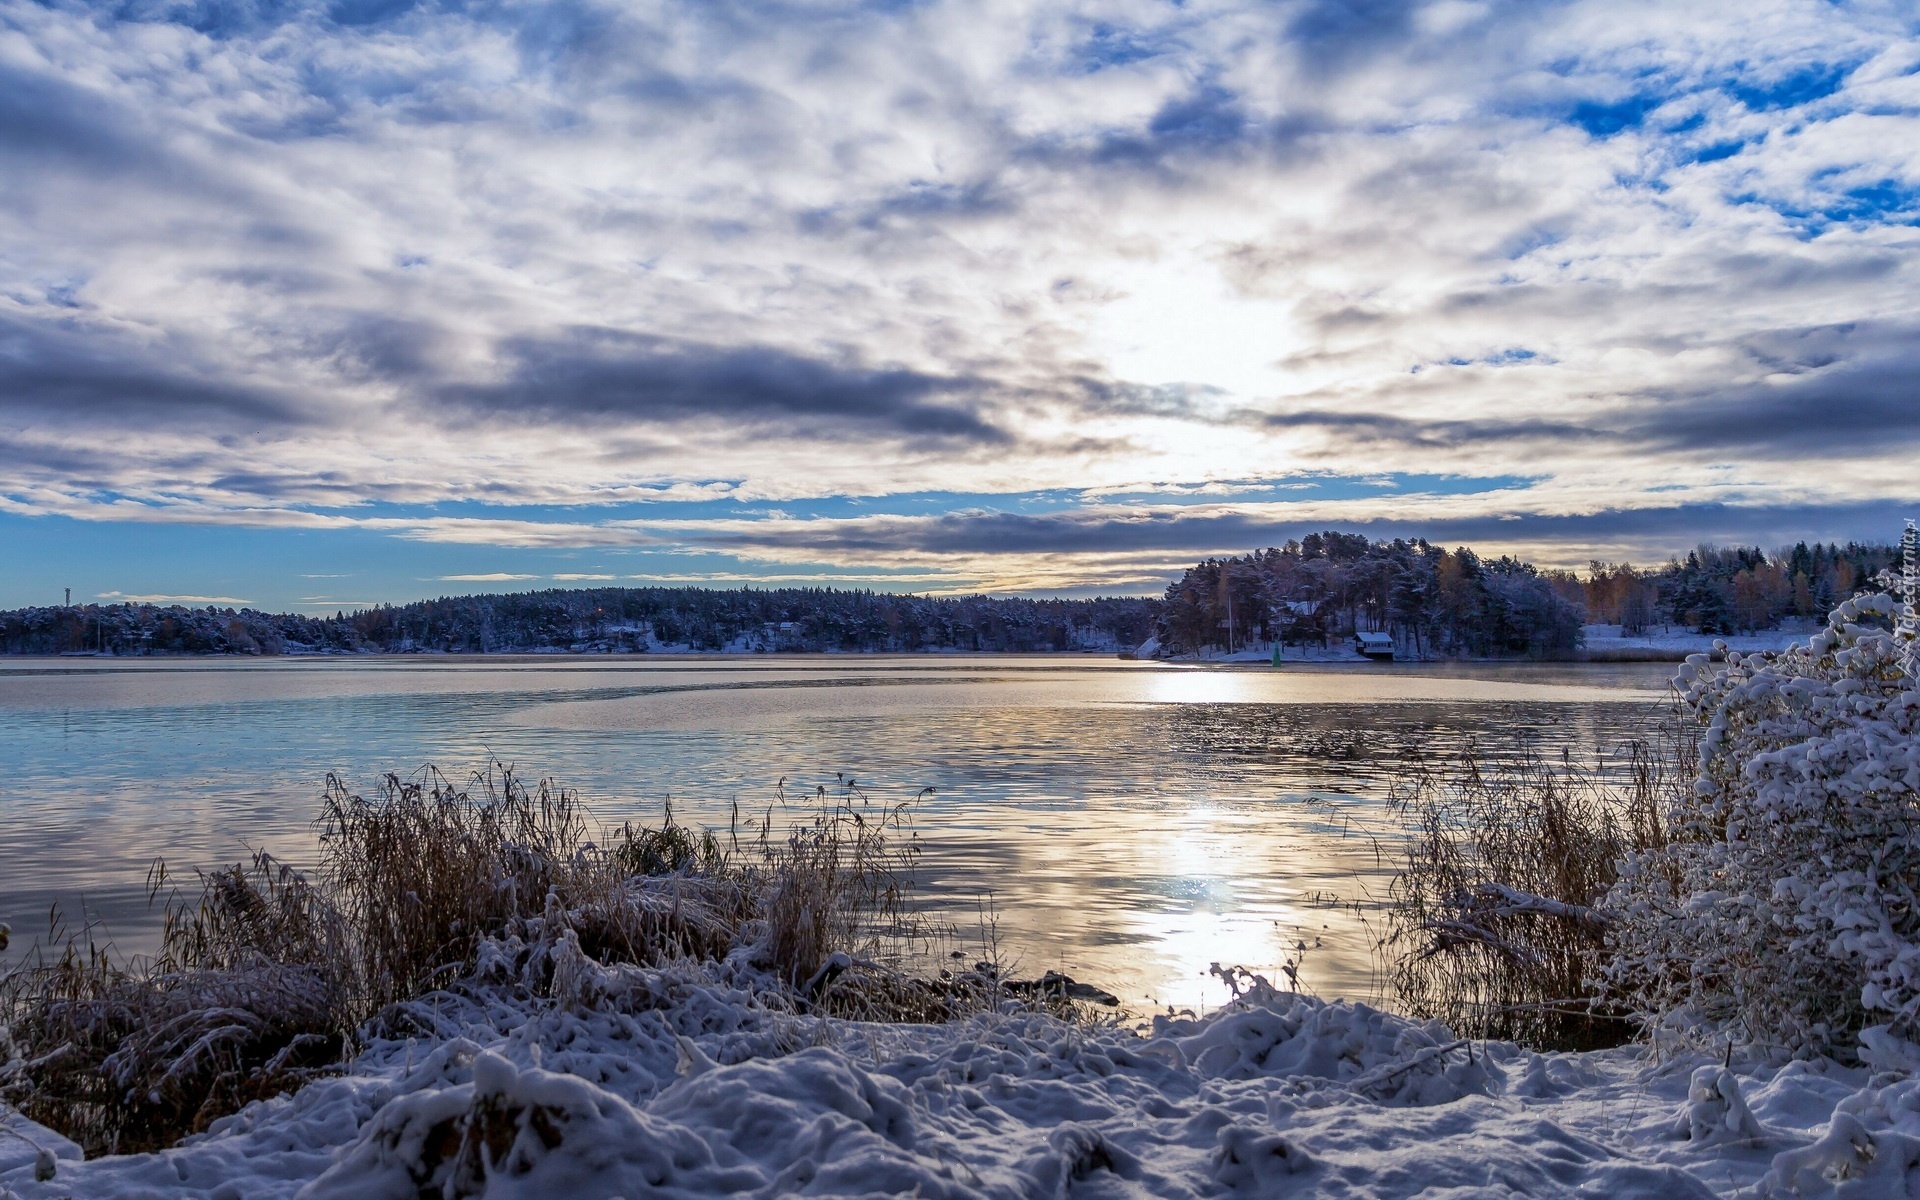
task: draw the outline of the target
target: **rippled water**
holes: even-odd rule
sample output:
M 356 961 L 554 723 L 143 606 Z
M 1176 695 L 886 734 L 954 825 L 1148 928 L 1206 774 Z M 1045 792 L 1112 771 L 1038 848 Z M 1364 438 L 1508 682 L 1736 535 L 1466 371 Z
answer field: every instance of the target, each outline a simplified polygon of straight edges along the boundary
M 1374 987 L 1364 916 L 1387 880 L 1394 831 L 1382 804 L 1388 778 L 1415 756 L 1442 757 L 1472 740 L 1484 751 L 1605 752 L 1656 724 L 1669 668 L 1656 665 L 1200 668 L 1094 659 L 825 657 L 712 660 L 0 660 L 0 916 L 22 936 L 46 928 L 48 905 L 98 921 L 124 951 L 148 948 L 156 927 L 143 882 L 154 856 L 176 869 L 234 861 L 258 845 L 299 861 L 310 853 L 313 804 L 328 770 L 370 788 L 381 773 L 437 764 L 452 773 L 482 766 L 490 755 L 579 788 L 599 821 L 655 818 L 669 796 L 683 819 L 724 825 L 732 804 L 764 806 L 783 776 L 790 791 L 850 774 L 881 799 L 935 789 L 916 809 L 924 854 L 917 893 L 934 913 L 972 935 L 990 893 L 1002 948 L 1028 973 L 1057 968 L 1116 990 L 1133 1007 L 1218 1001 L 1210 962 L 1273 968 L 1296 939 L 1320 940 L 1303 978 L 1324 994 L 1368 994 Z

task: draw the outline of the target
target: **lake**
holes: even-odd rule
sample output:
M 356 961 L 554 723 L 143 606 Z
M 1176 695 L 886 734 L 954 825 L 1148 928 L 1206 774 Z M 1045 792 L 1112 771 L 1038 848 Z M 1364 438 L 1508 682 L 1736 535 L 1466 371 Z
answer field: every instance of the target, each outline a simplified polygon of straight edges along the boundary
M 329 770 L 366 793 L 387 770 L 405 775 L 433 763 L 457 777 L 496 758 L 579 790 L 598 823 L 657 819 L 667 800 L 686 821 L 724 827 L 733 804 L 762 811 L 783 777 L 790 794 L 851 776 L 876 799 L 897 800 L 933 788 L 913 809 L 923 845 L 916 895 L 932 917 L 975 939 L 991 911 L 1002 955 L 1028 976 L 1057 969 L 1117 992 L 1132 1009 L 1219 1003 L 1226 995 L 1207 969 L 1215 961 L 1273 970 L 1296 941 L 1314 942 L 1301 980 L 1323 995 L 1378 996 L 1369 922 L 1391 876 L 1398 832 L 1385 803 L 1389 780 L 1475 744 L 1484 753 L 1605 754 L 1658 725 L 1672 666 L 1657 664 L 1554 664 L 1187 666 L 1086 657 L 876 656 L 717 658 L 0 659 L 0 919 L 15 926 L 15 952 L 47 926 L 49 905 L 94 922 L 126 953 L 150 949 L 158 925 L 143 882 L 156 855 L 175 872 L 236 861 L 258 846 L 297 862 L 311 860 L 316 800 Z

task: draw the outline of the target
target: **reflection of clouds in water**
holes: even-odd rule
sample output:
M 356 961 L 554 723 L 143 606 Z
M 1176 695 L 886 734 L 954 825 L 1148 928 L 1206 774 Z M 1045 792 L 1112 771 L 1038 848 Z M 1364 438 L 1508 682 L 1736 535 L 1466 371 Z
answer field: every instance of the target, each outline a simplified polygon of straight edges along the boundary
M 525 724 L 568 729 L 737 729 L 749 724 L 770 727 L 823 716 L 842 718 L 965 709 L 1135 707 L 1139 706 L 1253 704 L 1304 706 L 1329 704 L 1474 703 L 1601 703 L 1658 697 L 1647 671 L 1628 677 L 1638 686 L 1620 686 L 1617 674 L 1604 687 L 1582 682 L 1562 671 L 1488 670 L 1469 675 L 1457 670 L 1428 672 L 1376 666 L 1352 670 L 1211 669 L 1183 666 L 1090 669 L 1079 663 L 1042 672 L 975 660 L 940 670 L 822 664 L 815 674 L 779 668 L 724 677 L 675 676 L 662 687 L 545 693 L 517 716 Z
M 23 681 L 0 674 L 0 737 L 14 768 L 8 827 L 0 841 L 0 918 L 22 929 L 41 927 L 51 891 L 86 889 L 123 949 L 144 949 L 154 922 L 140 885 L 151 854 L 164 853 L 177 870 L 241 858 L 249 844 L 300 857 L 323 773 L 339 769 L 363 789 L 382 771 L 436 762 L 457 774 L 492 753 L 578 788 L 600 821 L 656 820 L 669 794 L 683 820 L 724 826 L 733 799 L 757 813 L 783 775 L 795 794 L 846 770 L 887 800 L 937 786 L 916 820 L 925 849 L 919 895 L 936 915 L 966 931 L 976 926 L 979 895 L 994 893 L 1005 947 L 1029 973 L 1059 968 L 1141 1003 L 1217 1004 L 1225 992 L 1205 971 L 1212 962 L 1274 971 L 1297 936 L 1326 938 L 1303 977 L 1322 994 L 1364 994 L 1371 984 L 1367 932 L 1351 911 L 1315 906 L 1315 896 L 1381 893 L 1390 863 L 1375 856 L 1372 835 L 1391 838 L 1381 800 L 1389 778 L 1477 740 L 1485 752 L 1570 746 L 1582 757 L 1652 723 L 1642 688 L 1581 688 L 1578 674 L 1482 670 L 1466 681 L 1494 698 L 1443 701 L 1462 679 L 1402 674 L 1093 669 L 1071 662 L 1036 671 L 989 659 L 936 665 L 917 659 L 899 670 L 932 686 L 873 686 L 892 663 L 612 664 L 585 669 L 437 662 L 424 669 L 305 663 L 290 671 L 227 670 L 202 662 L 64 688 L 59 705 L 19 703 Z M 700 718 L 673 726 L 554 719 L 556 715 L 674 711 Z M 1382 685 L 1431 691 L 1428 703 L 1399 703 L 1373 695 Z M 731 687 L 636 696 L 642 687 Z

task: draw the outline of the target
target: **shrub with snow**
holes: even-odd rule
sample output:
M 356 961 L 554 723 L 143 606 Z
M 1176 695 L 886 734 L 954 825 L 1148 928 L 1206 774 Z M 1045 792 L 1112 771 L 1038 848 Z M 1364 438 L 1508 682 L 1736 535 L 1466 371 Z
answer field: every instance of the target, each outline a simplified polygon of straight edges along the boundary
M 1731 652 L 1717 668 L 1703 655 L 1690 656 L 1678 679 L 1685 703 L 1703 725 L 1698 778 L 1671 817 L 1669 844 L 1630 854 L 1605 905 L 1614 915 L 1601 983 L 1609 994 L 1649 1018 L 1688 1027 L 1705 1040 L 1749 1041 L 1802 1054 L 1855 1055 L 1862 1029 L 1884 1025 L 1893 1038 L 1911 1038 L 1920 1019 L 1920 832 L 1920 694 L 1903 661 L 1901 636 L 1887 628 L 1897 609 L 1893 598 L 1876 594 L 1852 599 L 1832 612 L 1826 631 L 1778 655 L 1746 656 Z

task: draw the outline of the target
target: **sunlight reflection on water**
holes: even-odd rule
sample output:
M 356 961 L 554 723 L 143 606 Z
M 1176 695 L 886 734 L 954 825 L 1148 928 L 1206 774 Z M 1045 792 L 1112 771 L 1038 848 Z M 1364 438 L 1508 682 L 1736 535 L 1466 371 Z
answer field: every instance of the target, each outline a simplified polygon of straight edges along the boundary
M 1225 995 L 1206 970 L 1213 961 L 1274 970 L 1297 938 L 1315 942 L 1302 979 L 1324 994 L 1375 991 L 1366 902 L 1384 891 L 1394 833 L 1381 804 L 1389 776 L 1414 758 L 1449 754 L 1471 741 L 1498 755 L 1523 748 L 1591 755 L 1652 727 L 1667 670 L 1661 666 L 1195 669 L 1083 659 L 847 658 L 730 660 L 338 660 L 0 661 L 0 768 L 10 787 L 0 823 L 0 915 L 27 939 L 54 900 L 98 918 L 127 951 L 148 947 L 156 927 L 141 884 L 152 855 L 165 854 L 176 870 L 233 860 L 262 844 L 298 861 L 310 854 L 313 805 L 326 771 L 337 770 L 364 790 L 385 770 L 479 767 L 490 753 L 580 789 L 600 821 L 655 818 L 668 796 L 685 819 L 723 824 L 733 801 L 760 807 L 784 775 L 790 791 L 850 773 L 882 799 L 937 789 L 918 809 L 924 856 L 918 892 L 934 914 L 973 937 L 989 892 L 1003 948 L 1028 973 L 1057 968 L 1117 991 L 1132 1006 L 1215 1003 Z

